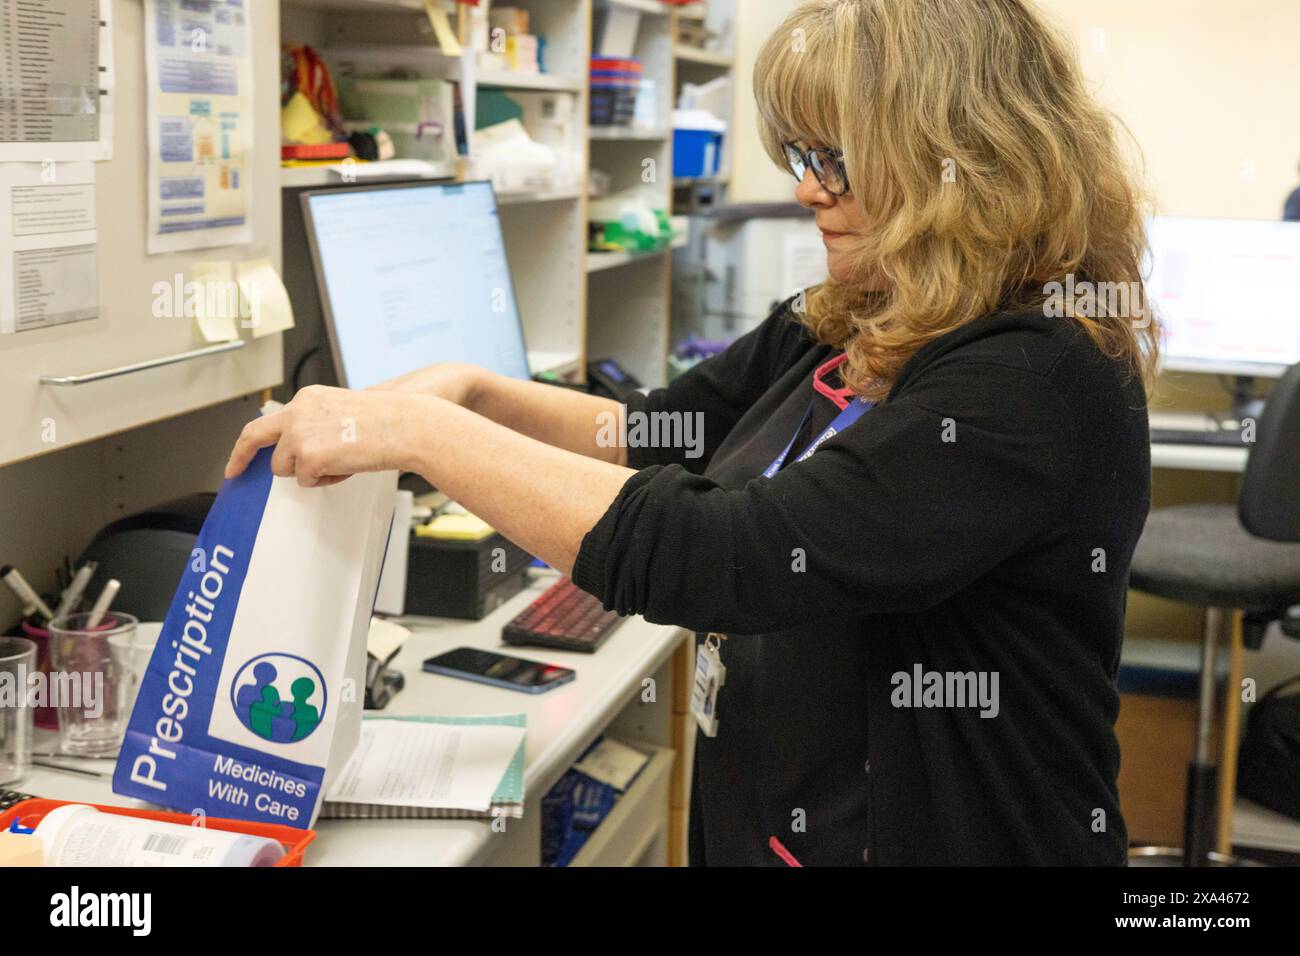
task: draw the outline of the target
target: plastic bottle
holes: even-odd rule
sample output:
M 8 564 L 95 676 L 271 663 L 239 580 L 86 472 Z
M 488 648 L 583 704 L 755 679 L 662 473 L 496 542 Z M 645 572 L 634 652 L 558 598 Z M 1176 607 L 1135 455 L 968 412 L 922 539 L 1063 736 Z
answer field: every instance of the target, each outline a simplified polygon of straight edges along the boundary
M 262 837 L 102 812 L 91 806 L 71 804 L 56 808 L 44 816 L 33 834 L 43 843 L 45 866 L 205 867 L 271 866 L 285 854 L 279 842 Z

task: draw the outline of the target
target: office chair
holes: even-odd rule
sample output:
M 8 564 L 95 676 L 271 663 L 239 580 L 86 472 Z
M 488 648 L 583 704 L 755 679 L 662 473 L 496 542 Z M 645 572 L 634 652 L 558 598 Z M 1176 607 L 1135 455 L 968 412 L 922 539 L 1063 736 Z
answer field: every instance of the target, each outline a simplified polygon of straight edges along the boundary
M 1149 516 L 1133 557 L 1130 586 L 1135 590 L 1203 607 L 1200 683 L 1194 756 L 1189 767 L 1182 861 L 1186 867 L 1206 865 L 1214 838 L 1217 768 L 1212 748 L 1216 650 L 1225 617 L 1237 610 L 1243 611 L 1243 641 L 1247 647 L 1258 649 L 1270 624 L 1280 620 L 1283 633 L 1300 640 L 1300 614 L 1291 609 L 1300 604 L 1300 366 L 1293 365 L 1279 381 L 1259 420 L 1237 506 L 1226 504 L 1192 504 L 1155 509 Z

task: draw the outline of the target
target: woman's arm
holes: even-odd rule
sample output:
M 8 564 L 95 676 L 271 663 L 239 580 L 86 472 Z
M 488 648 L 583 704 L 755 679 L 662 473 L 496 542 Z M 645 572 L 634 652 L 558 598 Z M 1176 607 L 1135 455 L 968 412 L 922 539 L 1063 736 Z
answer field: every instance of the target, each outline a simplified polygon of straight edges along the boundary
M 627 450 L 621 443 L 602 442 L 599 437 L 610 432 L 601 424 L 618 420 L 619 404 L 613 400 L 541 383 L 517 380 L 469 364 L 443 363 L 401 377 L 375 387 L 380 390 L 393 390 L 440 397 L 459 405 L 512 430 L 558 448 L 617 465 L 627 465 Z
M 331 485 L 354 473 L 391 470 L 414 471 L 525 550 L 568 574 L 583 540 L 635 471 L 567 450 L 517 432 L 440 397 L 390 390 L 351 391 L 314 385 L 299 392 L 289 404 L 246 425 L 228 461 L 226 477 L 241 474 L 260 448 L 276 444 L 271 464 L 275 476 L 294 476 L 303 486 Z
M 571 575 L 576 584 L 622 614 L 640 614 L 652 622 L 734 634 L 764 633 L 855 614 L 912 613 L 929 609 L 1055 533 L 1069 502 L 1080 453 L 1071 411 L 1046 377 L 1014 366 L 953 360 L 930 367 L 905 393 L 869 411 L 858 422 L 827 440 L 811 458 L 793 463 L 770 479 L 756 478 L 734 489 L 674 466 L 636 472 L 584 540 Z
M 513 430 L 568 451 L 607 462 L 639 468 L 677 463 L 696 473 L 702 473 L 714 451 L 749 408 L 812 343 L 802 326 L 791 315 L 788 302 L 776 307 L 764 322 L 723 351 L 674 379 L 668 387 L 653 389 L 648 396 L 632 395 L 628 401 L 629 413 L 698 415 L 703 426 L 702 445 L 628 448 L 602 440 L 613 430 L 604 423 L 618 421 L 619 403 L 554 386 L 514 380 L 468 364 L 444 363 L 400 377 L 375 388 L 437 396 L 456 403 Z

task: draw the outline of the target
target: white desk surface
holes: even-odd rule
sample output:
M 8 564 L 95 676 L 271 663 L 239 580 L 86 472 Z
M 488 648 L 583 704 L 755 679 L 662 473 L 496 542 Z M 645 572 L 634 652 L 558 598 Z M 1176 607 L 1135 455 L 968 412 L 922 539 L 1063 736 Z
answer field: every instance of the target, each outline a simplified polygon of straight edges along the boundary
M 1151 462 L 1153 468 L 1158 468 L 1236 473 L 1244 473 L 1248 454 L 1247 450 L 1243 448 L 1218 446 L 1153 443 L 1151 447 Z
M 548 574 L 483 620 L 476 622 L 421 618 L 402 621 L 414 632 L 392 665 L 406 674 L 406 686 L 380 714 L 397 715 L 526 713 L 527 719 L 525 786 L 530 802 L 552 786 L 585 748 L 624 707 L 640 698 L 642 680 L 656 673 L 688 633 L 676 627 L 655 625 L 638 618 L 626 620 L 594 655 L 502 645 L 500 628 L 556 579 Z M 319 820 L 316 826 L 318 836 L 305 855 L 307 865 L 459 866 L 481 863 L 492 853 L 490 820 Z M 574 682 L 536 696 L 422 672 L 422 660 L 457 646 L 472 646 L 569 667 L 578 672 Z M 10 788 L 51 798 L 114 805 L 145 805 L 112 793 L 108 776 L 95 778 L 36 765 L 30 775 Z M 111 772 L 110 761 L 75 761 L 76 765 Z M 38 732 L 37 751 L 47 748 L 48 734 Z
M 1249 450 L 1243 447 L 1211 446 L 1200 444 L 1151 443 L 1152 468 L 1159 468 L 1236 473 L 1244 473 Z M 1172 429 L 1183 428 L 1193 429 L 1204 427 L 1209 418 L 1208 414 L 1191 412 L 1163 411 L 1150 411 L 1149 416 L 1151 427 Z

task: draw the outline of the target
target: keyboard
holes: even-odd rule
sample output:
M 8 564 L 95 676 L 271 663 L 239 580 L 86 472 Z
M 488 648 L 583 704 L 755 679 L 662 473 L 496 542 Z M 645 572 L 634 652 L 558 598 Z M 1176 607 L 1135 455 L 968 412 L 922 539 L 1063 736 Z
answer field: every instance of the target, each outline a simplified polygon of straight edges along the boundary
M 568 578 L 563 578 L 549 588 L 503 628 L 502 635 L 506 644 L 541 646 L 588 653 L 594 652 L 623 620 L 616 612 L 605 611 L 598 599 L 580 589 Z
M 1220 429 L 1189 429 L 1151 428 L 1150 439 L 1153 444 L 1174 444 L 1250 448 L 1250 444 L 1244 441 L 1240 431 Z

